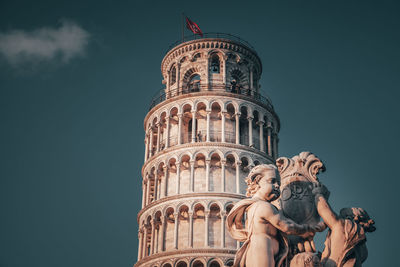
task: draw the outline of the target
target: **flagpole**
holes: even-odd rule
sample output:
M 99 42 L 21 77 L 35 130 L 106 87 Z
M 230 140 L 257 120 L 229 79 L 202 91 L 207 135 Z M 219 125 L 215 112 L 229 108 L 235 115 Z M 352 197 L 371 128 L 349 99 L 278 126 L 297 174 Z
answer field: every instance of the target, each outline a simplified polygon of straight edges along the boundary
M 184 14 L 182 11 L 182 42 L 184 42 Z

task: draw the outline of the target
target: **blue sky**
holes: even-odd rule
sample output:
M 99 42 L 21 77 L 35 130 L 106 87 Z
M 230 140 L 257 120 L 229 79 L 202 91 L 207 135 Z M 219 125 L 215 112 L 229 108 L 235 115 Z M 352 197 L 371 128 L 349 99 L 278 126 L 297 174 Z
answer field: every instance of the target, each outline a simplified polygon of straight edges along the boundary
M 398 100 L 400 59 L 399 17 L 400 5 L 395 1 L 259 1 L 200 2 L 128 1 L 108 2 L 88 1 L 1 1 L 0 6 L 0 212 L 0 266 L 132 266 L 137 256 L 137 229 L 136 216 L 141 204 L 141 179 L 140 174 L 144 151 L 143 120 L 153 94 L 162 88 L 160 64 L 168 46 L 180 38 L 181 13 L 185 12 L 205 32 L 223 32 L 238 35 L 254 45 L 263 63 L 262 91 L 270 97 L 281 120 L 280 155 L 292 157 L 302 151 L 311 151 L 323 160 L 328 170 L 319 178 L 331 191 L 331 202 L 336 211 L 348 206 L 363 206 L 376 222 L 377 231 L 368 236 L 369 258 L 363 266 L 394 266 L 399 234 L 394 234 L 399 218 L 396 195 L 400 184 L 398 180 L 399 122 Z

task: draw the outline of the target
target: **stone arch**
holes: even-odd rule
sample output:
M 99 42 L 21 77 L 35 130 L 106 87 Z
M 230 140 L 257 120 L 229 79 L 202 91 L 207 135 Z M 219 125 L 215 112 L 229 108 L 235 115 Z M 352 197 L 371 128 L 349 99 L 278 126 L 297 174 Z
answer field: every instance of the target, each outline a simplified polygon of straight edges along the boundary
M 176 113 L 180 112 L 179 111 L 179 107 L 177 103 L 174 103 L 174 104 L 169 107 L 168 106 L 167 112 L 169 116 L 171 116 L 174 114 L 172 113 L 174 109 L 176 109 Z
M 228 259 L 225 261 L 225 266 L 230 266 L 228 267 L 233 266 L 234 262 L 234 259 L 232 258 Z
M 213 258 L 208 261 L 208 265 L 206 266 L 211 267 L 223 267 L 224 265 L 222 261 L 219 259 L 217 258 Z
M 192 53 L 190 57 L 191 57 L 191 61 L 193 62 L 197 60 L 199 58 L 201 58 L 202 54 L 201 52 L 196 51 Z
M 206 151 L 208 150 L 202 149 L 200 150 L 199 150 L 193 153 L 191 159 L 191 160 L 195 160 L 197 155 L 201 154 L 206 158 L 204 159 L 209 159 L 209 152 Z
M 200 66 L 190 66 L 192 67 L 188 69 L 183 72 L 184 73 L 182 83 L 183 87 L 190 89 L 192 89 L 188 87 L 192 86 L 190 83 L 192 77 L 194 77 L 194 75 L 198 75 L 200 80 L 198 85 L 199 87 L 202 82 L 201 83 L 201 79 L 206 76 L 201 72 L 201 70 Z M 192 88 L 195 88 L 196 84 L 195 86 L 194 83 Z
M 224 210 L 224 206 L 221 202 L 214 200 L 212 200 L 208 202 L 206 208 L 207 206 L 207 210 L 211 210 L 211 206 L 216 205 L 217 205 L 220 211 L 223 210 Z
M 182 56 L 179 60 L 179 64 L 180 62 L 181 64 L 185 62 L 185 61 L 189 61 L 187 60 L 189 59 L 187 55 Z
M 202 258 L 196 258 L 192 260 L 191 266 L 194 267 L 206 267 L 207 265 L 206 266 L 206 261 Z
M 234 114 L 238 112 L 239 112 L 239 105 L 236 101 L 230 100 L 226 101 L 224 104 L 224 108 L 222 108 L 228 112 L 229 110 L 228 111 L 228 106 L 230 106 L 230 104 L 233 108 L 233 110 Z
M 180 108 L 179 113 L 182 113 L 194 111 L 194 103 L 192 101 L 188 100 L 185 101 L 180 104 Z
M 210 157 L 214 154 L 218 154 L 221 160 L 225 158 L 225 157 L 224 153 L 220 152 L 222 151 L 218 149 L 214 149 L 210 151 L 206 154 L 208 156 L 205 158 L 210 159 L 212 158 Z
M 219 49 L 211 49 L 207 52 L 207 56 L 211 56 L 213 54 L 217 54 L 222 57 L 225 56 L 225 52 L 223 50 Z
M 197 111 L 198 111 L 198 106 L 202 104 L 206 107 L 207 110 L 209 106 L 209 101 L 205 99 L 198 99 L 200 100 L 196 100 L 193 104 L 194 104 L 194 110 Z
M 175 266 L 178 267 L 187 267 L 189 266 L 187 260 L 183 259 L 179 259 L 176 264 Z
M 209 101 L 209 108 L 211 109 L 214 104 L 216 103 L 218 104 L 220 109 L 222 110 L 220 111 L 225 111 L 225 104 L 222 100 L 218 99 L 213 99 Z

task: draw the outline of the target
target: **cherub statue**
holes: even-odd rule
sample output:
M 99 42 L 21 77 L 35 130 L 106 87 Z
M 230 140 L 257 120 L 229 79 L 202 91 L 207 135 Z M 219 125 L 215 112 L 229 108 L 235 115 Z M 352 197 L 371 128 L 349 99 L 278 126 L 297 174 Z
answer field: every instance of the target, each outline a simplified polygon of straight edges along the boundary
M 227 228 L 233 238 L 243 243 L 242 247 L 238 250 L 235 257 L 234 266 L 261 267 L 282 267 L 287 266 L 288 242 L 285 234 L 295 235 L 299 235 L 305 238 L 312 237 L 316 231 L 320 231 L 319 225 L 313 226 L 305 224 L 301 225 L 284 216 L 271 202 L 277 199 L 280 195 L 280 177 L 276 167 L 277 166 L 264 164 L 255 167 L 251 170 L 246 180 L 248 186 L 246 195 L 250 198 L 239 201 L 232 209 L 227 217 Z M 246 214 L 245 227 L 242 225 Z
M 366 260 L 368 253 L 366 246 L 366 240 L 365 233 L 375 231 L 374 221 L 369 216 L 365 210 L 361 208 L 345 208 L 340 211 L 340 215 L 337 215 L 331 208 L 326 199 L 329 194 L 329 192 L 324 185 L 317 184 L 312 191 L 315 196 L 315 201 L 319 215 L 320 215 L 324 222 L 330 229 L 326 237 L 324 250 L 322 254 L 321 262 L 323 267 L 361 267 L 361 264 Z

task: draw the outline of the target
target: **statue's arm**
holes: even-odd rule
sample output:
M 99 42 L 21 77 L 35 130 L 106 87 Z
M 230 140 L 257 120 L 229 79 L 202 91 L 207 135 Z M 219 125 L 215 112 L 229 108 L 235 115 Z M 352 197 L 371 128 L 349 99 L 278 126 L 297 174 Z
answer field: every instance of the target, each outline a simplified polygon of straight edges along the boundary
M 311 228 L 309 225 L 302 225 L 298 224 L 292 220 L 283 215 L 282 213 L 272 206 L 272 204 L 269 204 L 264 206 L 263 210 L 261 211 L 261 215 L 264 219 L 268 221 L 275 227 L 281 231 L 287 234 L 292 235 L 302 235 L 306 233 L 310 232 L 314 233 L 316 229 Z
M 331 229 L 335 226 L 340 223 L 340 221 L 337 215 L 332 209 L 326 199 L 322 194 L 318 193 L 316 194 L 315 195 L 315 200 L 318 212 L 318 213 L 321 217 L 326 225 Z

